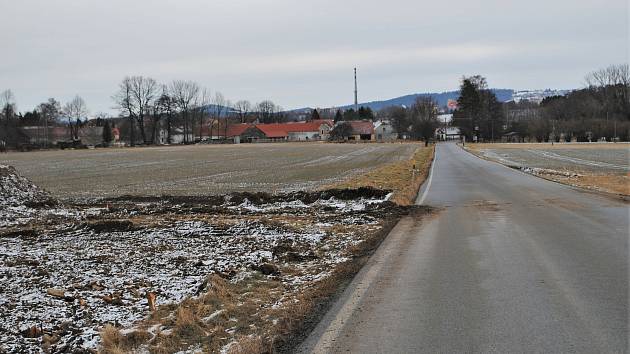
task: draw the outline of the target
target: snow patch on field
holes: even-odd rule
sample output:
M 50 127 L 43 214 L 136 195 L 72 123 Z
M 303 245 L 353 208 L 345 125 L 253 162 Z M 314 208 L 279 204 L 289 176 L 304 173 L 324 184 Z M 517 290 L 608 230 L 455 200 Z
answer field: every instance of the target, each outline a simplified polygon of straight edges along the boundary
M 227 196 L 207 214 L 193 214 L 182 203 L 152 202 L 123 202 L 114 207 L 98 205 L 48 208 L 28 207 L 18 204 L 26 199 L 16 199 L 12 206 L 3 208 L 6 222 L 0 226 L 0 260 L 0 326 L 0 352 L 40 352 L 44 333 L 58 338 L 52 345 L 51 351 L 65 352 L 77 349 L 96 349 L 99 342 L 99 331 L 106 323 L 128 327 L 149 315 L 147 293 L 156 293 L 158 305 L 177 302 L 198 294 L 209 274 L 220 274 L 236 281 L 259 272 L 261 265 L 271 262 L 280 265 L 290 265 L 306 271 L 298 274 L 276 274 L 273 278 L 283 283 L 288 291 L 298 291 L 302 287 L 329 276 L 334 265 L 349 260 L 348 248 L 361 242 L 366 232 L 372 232 L 382 227 L 379 213 L 369 211 L 386 201 L 387 195 L 348 199 L 332 196 L 307 201 L 291 198 L 256 203 L 247 198 L 234 198 Z M 123 224 L 119 230 L 114 227 L 117 220 L 125 220 L 131 215 L 151 221 L 148 225 Z M 16 226 L 27 224 L 39 227 L 25 229 Z M 12 180 L 26 185 L 23 179 L 12 176 Z M 33 188 L 30 195 L 37 198 L 39 192 Z

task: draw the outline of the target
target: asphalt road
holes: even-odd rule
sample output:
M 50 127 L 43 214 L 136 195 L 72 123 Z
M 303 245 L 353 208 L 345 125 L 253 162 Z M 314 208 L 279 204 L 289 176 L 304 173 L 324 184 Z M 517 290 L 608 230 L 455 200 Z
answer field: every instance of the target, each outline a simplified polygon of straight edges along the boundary
M 313 332 L 296 351 L 322 353 L 332 352 L 375 353 L 448 353 L 471 352 L 521 353 L 546 352 L 619 353 L 628 351 L 628 241 L 629 205 L 622 201 L 540 179 L 473 156 L 453 144 L 438 144 L 430 183 L 425 183 L 418 200 L 440 209 L 435 215 L 418 220 L 408 216 L 399 223 Z

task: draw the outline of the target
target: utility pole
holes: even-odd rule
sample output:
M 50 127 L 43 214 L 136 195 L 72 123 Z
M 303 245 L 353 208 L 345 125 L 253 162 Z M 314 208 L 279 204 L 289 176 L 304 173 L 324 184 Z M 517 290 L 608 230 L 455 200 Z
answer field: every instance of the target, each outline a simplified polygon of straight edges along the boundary
M 357 81 L 356 66 L 354 69 L 354 100 L 355 112 L 358 112 L 358 94 L 357 85 Z

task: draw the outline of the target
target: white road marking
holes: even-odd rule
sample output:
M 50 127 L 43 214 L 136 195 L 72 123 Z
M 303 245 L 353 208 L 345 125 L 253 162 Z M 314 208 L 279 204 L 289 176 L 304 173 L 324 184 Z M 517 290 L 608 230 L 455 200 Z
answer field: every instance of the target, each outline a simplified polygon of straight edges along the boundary
M 432 163 L 428 181 L 425 189 L 421 197 L 417 202 L 416 204 L 418 205 L 422 205 L 423 204 L 425 199 L 431 186 L 433 174 L 435 167 L 436 162 L 437 164 L 437 160 L 438 150 L 436 145 L 435 151 L 434 158 Z

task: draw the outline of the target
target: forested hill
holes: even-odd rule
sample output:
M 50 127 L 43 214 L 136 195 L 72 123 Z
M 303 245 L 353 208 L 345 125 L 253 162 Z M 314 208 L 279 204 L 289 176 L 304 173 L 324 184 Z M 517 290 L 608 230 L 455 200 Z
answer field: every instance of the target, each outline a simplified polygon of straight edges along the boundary
M 390 106 L 399 106 L 404 105 L 408 107 L 413 104 L 417 97 L 423 97 L 430 96 L 437 102 L 439 106 L 446 106 L 449 99 L 456 100 L 459 96 L 459 91 L 447 91 L 449 92 L 435 93 L 419 93 L 402 96 L 386 100 L 361 103 L 359 105 L 364 107 L 368 107 L 375 111 Z M 512 100 L 512 96 L 515 90 L 509 89 L 492 89 L 499 101 L 504 102 Z M 344 109 L 353 107 L 353 105 L 346 105 L 348 106 L 339 107 Z

